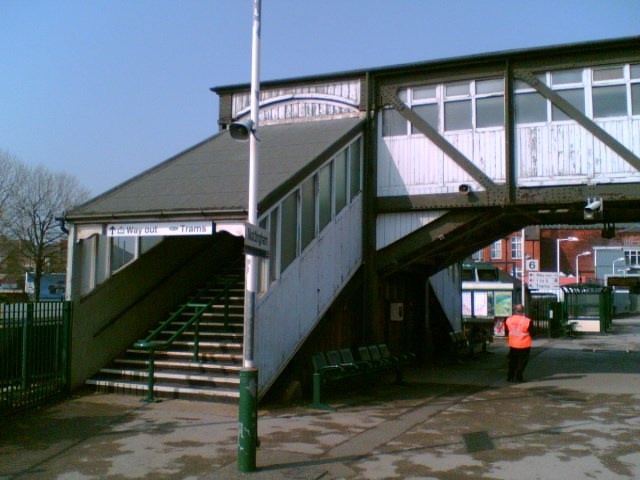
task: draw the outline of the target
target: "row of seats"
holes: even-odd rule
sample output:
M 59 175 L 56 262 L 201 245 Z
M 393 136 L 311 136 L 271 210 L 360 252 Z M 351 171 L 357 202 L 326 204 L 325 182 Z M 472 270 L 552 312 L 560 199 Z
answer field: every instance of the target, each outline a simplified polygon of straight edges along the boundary
M 394 371 L 398 382 L 402 382 L 402 368 L 410 363 L 415 356 L 413 353 L 392 354 L 386 344 L 374 344 L 366 346 L 362 346 L 357 349 L 359 358 L 355 358 L 351 349 L 346 348 L 324 352 L 317 352 L 312 355 L 312 361 L 314 369 L 313 378 L 313 408 L 331 408 L 321 402 L 321 386 L 326 383 L 350 379 L 357 377 L 363 377 L 386 370 Z

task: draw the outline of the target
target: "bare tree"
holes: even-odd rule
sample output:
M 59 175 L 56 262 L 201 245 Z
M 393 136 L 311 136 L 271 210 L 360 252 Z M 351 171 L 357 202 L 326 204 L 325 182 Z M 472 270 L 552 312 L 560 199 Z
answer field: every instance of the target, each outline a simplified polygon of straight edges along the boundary
M 0 222 L 5 215 L 8 203 L 11 198 L 13 189 L 17 183 L 16 178 L 21 167 L 20 162 L 15 157 L 5 150 L 0 150 Z M 3 234 L 2 230 L 0 230 L 0 234 Z
M 35 290 L 34 295 L 36 302 L 40 297 L 40 281 L 50 259 L 55 253 L 59 244 L 67 235 L 57 219 L 66 211 L 90 197 L 88 190 L 81 186 L 75 177 L 62 173 L 53 173 L 41 166 L 19 168 L 15 179 L 4 220 L 9 236 L 17 241 L 23 256 L 29 260 L 30 266 L 34 273 Z

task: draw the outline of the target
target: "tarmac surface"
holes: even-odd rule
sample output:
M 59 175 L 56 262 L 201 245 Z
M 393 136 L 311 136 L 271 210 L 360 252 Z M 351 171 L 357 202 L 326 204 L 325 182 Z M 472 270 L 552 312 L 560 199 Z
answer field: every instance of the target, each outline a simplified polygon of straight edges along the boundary
M 240 473 L 237 466 L 238 411 L 235 405 L 169 400 L 153 404 L 140 403 L 139 398 L 110 394 L 86 393 L 0 421 L 0 480 L 177 479 L 192 480 L 261 479 L 640 479 L 640 317 L 615 319 L 608 334 L 582 334 L 576 338 L 535 339 L 524 383 L 506 383 L 506 346 L 503 339 L 496 340 L 485 353 L 463 362 L 406 371 L 404 384 L 383 383 L 355 391 L 335 390 L 327 399 L 335 411 L 315 410 L 303 404 L 296 406 L 265 405 L 260 407 L 258 427 L 261 445 L 257 453 L 257 472 Z

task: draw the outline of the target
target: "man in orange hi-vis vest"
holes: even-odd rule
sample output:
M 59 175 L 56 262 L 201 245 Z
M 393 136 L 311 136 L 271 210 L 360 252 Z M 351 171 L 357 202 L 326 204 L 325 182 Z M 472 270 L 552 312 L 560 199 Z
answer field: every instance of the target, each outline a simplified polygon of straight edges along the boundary
M 508 340 L 510 348 L 508 358 L 508 368 L 507 381 L 512 382 L 523 382 L 523 372 L 528 362 L 532 342 L 532 338 L 529 331 L 531 320 L 524 315 L 524 306 L 519 304 L 514 307 L 514 314 L 507 319 L 505 323 L 508 333 Z

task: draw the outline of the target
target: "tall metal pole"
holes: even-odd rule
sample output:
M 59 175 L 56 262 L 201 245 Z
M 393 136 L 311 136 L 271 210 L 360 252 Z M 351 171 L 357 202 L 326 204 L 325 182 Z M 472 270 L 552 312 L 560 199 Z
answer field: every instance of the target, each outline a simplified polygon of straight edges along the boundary
M 243 367 L 240 374 L 239 411 L 238 457 L 238 469 L 243 472 L 251 472 L 256 470 L 256 450 L 258 442 L 257 431 L 257 418 L 258 370 L 255 366 L 254 359 L 254 348 L 255 304 L 258 285 L 258 257 L 247 253 L 245 263 L 245 309 L 243 351 Z M 248 205 L 248 223 L 254 226 L 258 224 L 257 212 L 258 198 L 258 171 L 259 149 L 258 140 L 256 136 L 259 122 L 259 101 L 260 91 L 259 78 L 260 56 L 260 36 L 261 0 L 253 0 L 252 58 L 251 75 L 251 130 L 250 135 Z

